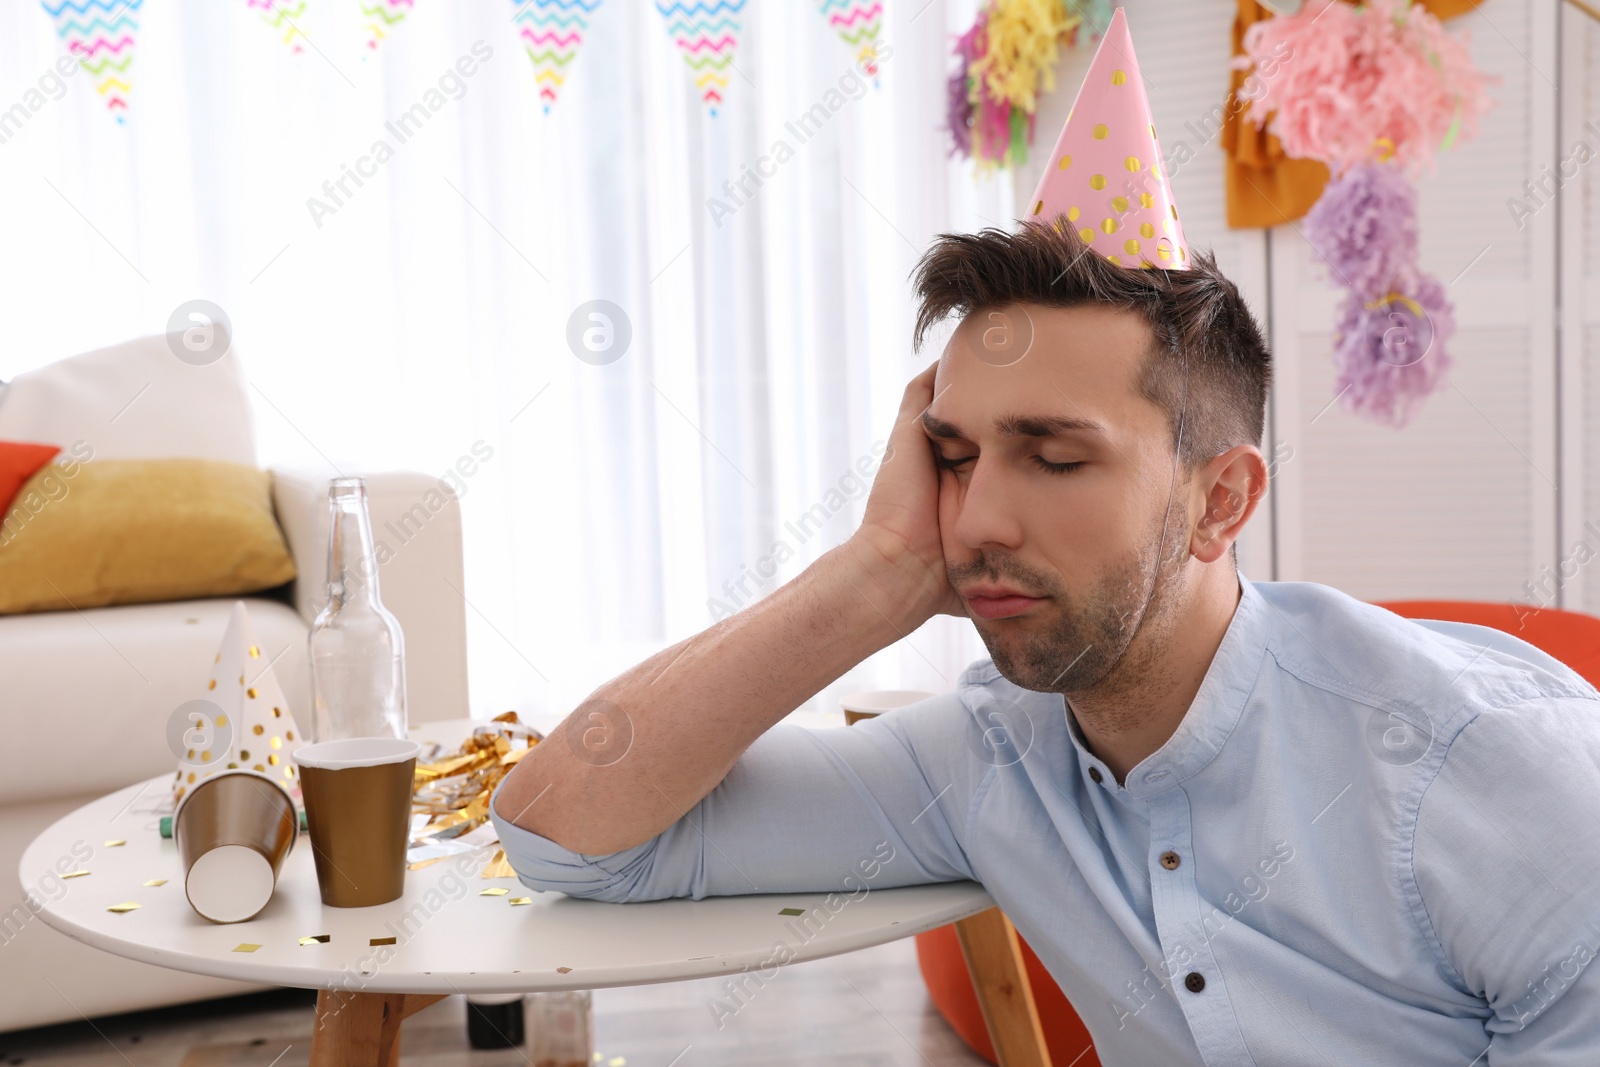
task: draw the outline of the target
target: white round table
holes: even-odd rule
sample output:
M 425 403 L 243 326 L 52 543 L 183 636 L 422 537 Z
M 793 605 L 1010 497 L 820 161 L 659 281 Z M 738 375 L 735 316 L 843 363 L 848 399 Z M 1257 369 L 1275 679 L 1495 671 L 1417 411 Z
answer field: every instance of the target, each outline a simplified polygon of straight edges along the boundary
M 226 978 L 320 990 L 312 1064 L 364 1065 L 396 1063 L 400 1019 L 448 994 L 597 988 L 710 977 L 830 956 L 907 937 L 985 911 L 994 903 L 981 886 L 967 881 L 871 891 L 858 899 L 826 894 L 766 894 L 617 905 L 528 890 L 513 878 L 481 879 L 477 873 L 494 850 L 449 857 L 407 874 L 404 897 L 389 904 L 357 909 L 326 908 L 320 901 L 308 836 L 298 835 L 268 906 L 253 920 L 219 926 L 200 917 L 184 898 L 182 865 L 174 841 L 160 837 L 151 804 L 171 786 L 169 774 L 91 802 L 57 821 L 29 844 L 19 866 L 21 882 L 43 903 L 40 918 L 72 938 L 114 954 L 169 968 Z M 413 732 L 447 740 L 463 737 L 469 724 L 458 722 Z

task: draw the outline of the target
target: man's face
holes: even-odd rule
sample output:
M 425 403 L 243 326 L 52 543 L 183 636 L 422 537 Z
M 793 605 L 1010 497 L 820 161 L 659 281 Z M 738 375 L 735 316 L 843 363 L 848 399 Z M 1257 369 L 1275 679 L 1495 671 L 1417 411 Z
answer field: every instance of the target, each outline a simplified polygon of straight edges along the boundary
M 1074 693 L 1095 687 L 1116 667 L 1141 627 L 1162 617 L 1181 581 L 1190 535 L 1183 485 L 1172 491 L 1176 457 L 1164 412 L 1136 391 L 1137 374 L 1151 343 L 1150 329 L 1134 314 L 1095 305 L 1067 309 L 1014 305 L 968 315 L 942 354 L 924 423 L 940 465 L 939 522 L 948 575 L 1003 676 L 1029 690 Z M 1163 553 L 1168 562 L 1157 576 L 1156 560 L 1170 497 L 1174 513 L 1166 523 Z

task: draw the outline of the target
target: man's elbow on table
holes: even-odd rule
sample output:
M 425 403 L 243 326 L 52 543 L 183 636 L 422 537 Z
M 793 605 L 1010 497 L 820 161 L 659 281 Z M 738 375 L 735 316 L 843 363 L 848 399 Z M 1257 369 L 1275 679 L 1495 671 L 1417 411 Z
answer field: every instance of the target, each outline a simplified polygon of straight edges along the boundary
M 515 824 L 499 805 L 502 793 L 498 787 L 489 806 L 490 818 L 500 837 L 500 843 L 521 884 L 537 891 L 554 891 L 575 897 L 618 903 L 658 898 L 666 894 L 646 895 L 651 891 L 648 881 L 656 840 L 651 840 L 623 851 L 600 855 L 584 855 Z

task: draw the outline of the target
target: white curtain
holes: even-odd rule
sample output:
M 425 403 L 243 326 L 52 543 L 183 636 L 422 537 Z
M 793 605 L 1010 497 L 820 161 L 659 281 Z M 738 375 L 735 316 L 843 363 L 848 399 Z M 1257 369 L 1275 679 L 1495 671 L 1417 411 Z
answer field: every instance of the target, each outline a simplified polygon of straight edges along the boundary
M 0 110 L 24 105 L 0 147 L 0 291 L 6 309 L 0 376 L 133 336 L 161 332 L 178 305 L 201 297 L 225 308 L 253 385 L 262 464 L 354 470 L 406 467 L 441 473 L 472 456 L 477 471 L 463 480 L 474 713 L 566 710 L 612 674 L 768 592 L 853 531 L 905 382 L 939 351 L 911 354 L 909 270 L 934 233 L 1009 222 L 1011 189 L 949 159 L 943 124 L 950 41 L 973 17 L 972 0 L 890 0 L 882 39 L 893 49 L 873 87 L 811 0 L 748 2 L 726 103 L 710 116 L 657 10 L 646 0 L 603 0 L 554 108 L 545 115 L 506 0 L 424 0 L 371 51 L 355 0 L 312 0 L 299 22 L 307 47 L 295 56 L 242 0 L 144 0 L 125 125 L 114 122 L 81 70 L 57 94 L 47 74 L 64 48 L 36 0 L 0 0 Z M 946 689 L 983 648 L 966 620 L 939 619 L 861 666 L 803 710 L 835 714 L 839 694 L 858 688 Z M 576 358 L 570 330 L 630 341 L 611 361 Z M 589 301 L 609 301 L 622 315 L 583 317 Z

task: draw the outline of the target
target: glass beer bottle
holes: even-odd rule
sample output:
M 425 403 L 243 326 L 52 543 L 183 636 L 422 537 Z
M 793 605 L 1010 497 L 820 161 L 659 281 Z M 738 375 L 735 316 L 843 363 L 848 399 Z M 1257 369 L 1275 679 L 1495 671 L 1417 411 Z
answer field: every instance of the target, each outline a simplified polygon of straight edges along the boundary
M 330 519 L 327 603 L 315 619 L 308 636 L 313 692 L 312 739 L 317 742 L 360 737 L 406 737 L 408 727 L 402 630 L 397 620 L 382 604 L 364 479 L 357 477 L 332 479 L 329 490 Z

